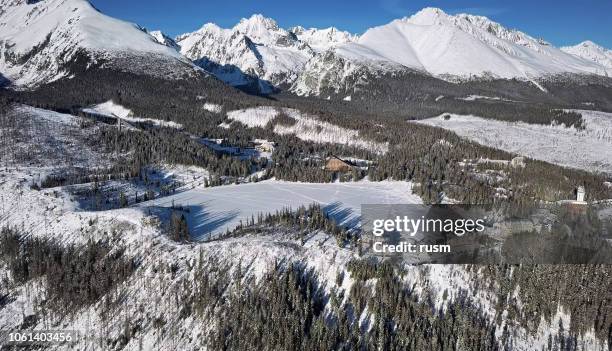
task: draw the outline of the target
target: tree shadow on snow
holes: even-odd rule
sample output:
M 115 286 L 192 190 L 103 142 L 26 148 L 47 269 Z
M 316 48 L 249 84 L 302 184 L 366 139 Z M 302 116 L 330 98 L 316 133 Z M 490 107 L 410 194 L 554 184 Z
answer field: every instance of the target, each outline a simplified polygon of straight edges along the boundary
M 348 229 L 352 229 L 358 227 L 360 222 L 360 216 L 358 215 L 351 209 L 343 206 L 341 202 L 336 201 L 325 206 L 321 209 L 331 218 L 334 219 L 337 224 Z
M 11 82 L 4 74 L 0 72 L 0 88 L 4 88 L 9 86 L 11 83 Z
M 230 226 L 229 223 L 236 219 L 241 212 L 238 210 L 233 210 L 218 212 L 209 212 L 204 205 L 191 205 L 187 207 L 189 212 L 186 217 L 192 240 L 199 241 L 209 238 L 211 234 L 223 234 L 228 229 L 233 231 L 234 225 Z

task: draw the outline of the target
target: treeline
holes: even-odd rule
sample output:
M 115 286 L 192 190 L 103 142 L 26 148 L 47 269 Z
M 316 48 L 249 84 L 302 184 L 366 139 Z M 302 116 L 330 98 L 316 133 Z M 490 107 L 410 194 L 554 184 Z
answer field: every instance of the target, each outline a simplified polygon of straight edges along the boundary
M 522 121 L 527 123 L 548 124 L 554 121 L 580 127 L 582 122 L 579 114 L 560 113 L 559 109 L 573 108 L 612 111 L 612 80 L 606 77 L 592 76 L 587 80 L 583 77 L 575 76 L 543 78 L 536 83 L 515 79 L 477 79 L 453 82 L 443 80 L 411 70 L 390 73 L 372 72 L 365 70 L 356 70 L 351 77 L 343 77 L 344 82 L 336 86 L 323 87 L 320 93 L 321 97 L 333 96 L 337 101 L 351 95 L 351 105 L 358 106 L 359 110 L 399 117 L 419 119 L 439 115 L 445 112 L 476 115 L 487 118 L 509 121 Z M 483 96 L 494 99 L 481 99 L 463 100 L 469 96 Z M 546 91 L 539 88 L 544 86 Z
M 58 315 L 74 314 L 84 307 L 95 303 L 129 278 L 137 267 L 137 262 L 125 256 L 122 249 L 114 247 L 108 242 L 90 240 L 84 245 L 62 245 L 47 239 L 26 237 L 16 229 L 5 227 L 0 229 L 0 258 L 6 265 L 10 274 L 13 284 L 19 285 L 37 278 L 43 278 L 43 292 L 47 302 L 40 306 L 43 312 L 47 310 Z
M 307 235 L 317 231 L 322 231 L 329 235 L 333 236 L 340 247 L 351 244 L 356 248 L 360 235 L 359 230 L 354 228 L 345 228 L 337 223 L 319 203 L 313 203 L 307 206 L 301 206 L 294 210 L 287 208 L 271 213 L 264 214 L 260 213 L 244 223 L 241 222 L 237 228 L 230 232 L 228 232 L 218 238 L 224 238 L 240 236 L 253 233 L 257 234 L 274 232 L 280 227 L 292 233 L 295 233 L 303 243 Z

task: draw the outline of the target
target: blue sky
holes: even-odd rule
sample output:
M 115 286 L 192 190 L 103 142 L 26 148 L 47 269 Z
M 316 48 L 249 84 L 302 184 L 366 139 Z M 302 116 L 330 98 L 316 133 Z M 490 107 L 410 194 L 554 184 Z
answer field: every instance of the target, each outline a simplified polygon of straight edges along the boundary
M 206 0 L 202 1 L 192 0 L 90 0 L 96 7 L 108 15 L 137 23 L 149 29 L 160 29 L 171 36 L 195 30 L 201 27 L 204 23 L 213 22 L 225 27 L 231 27 L 242 18 L 257 13 L 273 18 L 283 27 L 302 25 L 306 27 L 324 27 L 333 26 L 356 33 L 361 33 L 369 27 L 384 24 L 394 19 L 410 15 L 426 6 L 438 7 L 449 13 L 457 13 L 464 12 L 486 16 L 508 27 L 518 29 L 537 37 L 543 38 L 557 46 L 574 44 L 588 39 L 612 49 L 612 0 L 579 0 L 571 1 L 534 0 L 426 1 L 400 0 L 309 0 L 305 1 L 277 0 Z

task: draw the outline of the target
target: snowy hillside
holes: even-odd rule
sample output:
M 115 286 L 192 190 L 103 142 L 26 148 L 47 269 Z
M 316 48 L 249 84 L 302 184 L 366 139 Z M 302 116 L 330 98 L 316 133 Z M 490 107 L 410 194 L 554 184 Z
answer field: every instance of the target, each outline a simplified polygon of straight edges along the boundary
M 561 50 L 568 53 L 597 63 L 610 69 L 612 69 L 612 50 L 607 49 L 591 41 L 585 41 L 574 46 L 562 47 Z
M 558 125 L 543 126 L 518 122 L 508 122 L 496 121 L 473 116 L 464 116 L 451 114 L 449 119 L 438 117 L 423 120 L 418 122 L 450 130 L 461 136 L 485 145 L 537 159 L 569 167 L 612 174 L 612 114 L 601 112 L 580 110 L 585 124 L 585 130 L 579 130 Z
M 170 67 L 174 70 L 192 70 L 191 63 L 174 50 L 158 43 L 155 39 L 136 25 L 112 18 L 97 11 L 87 0 L 50 0 L 44 1 L 0 0 L 0 70 L 16 85 L 33 85 L 57 79 L 70 74 L 68 67 L 79 54 L 89 55 L 92 61 L 108 60 L 112 64 L 113 59 L 130 60 L 131 64 L 125 64 L 120 68 L 154 75 L 157 67 Z
M 115 127 L 80 117 L 19 105 L 0 118 L 0 241 L 0 329 L 69 329 L 88 334 L 70 349 L 107 350 L 170 350 L 223 349 L 217 343 L 247 340 L 247 345 L 239 349 L 252 350 L 251 339 L 227 333 L 226 320 L 244 322 L 243 326 L 230 329 L 238 333 L 255 323 L 257 330 L 279 331 L 318 317 L 319 329 L 308 327 L 312 335 L 334 329 L 333 338 L 343 343 L 352 339 L 335 332 L 339 322 L 345 330 L 355 329 L 355 339 L 380 335 L 381 315 L 397 326 L 403 317 L 425 326 L 417 332 L 398 337 L 398 342 L 439 330 L 463 343 L 462 335 L 473 335 L 477 342 L 496 342 L 514 350 L 546 349 L 547 344 L 576 345 L 575 350 L 606 350 L 607 326 L 597 323 L 608 305 L 609 271 L 596 265 L 532 266 L 401 265 L 401 273 L 369 266 L 363 252 L 337 235 L 309 225 L 310 215 L 301 216 L 299 225 L 292 227 L 282 222 L 249 227 L 248 221 L 263 214 L 316 202 L 334 222 L 352 228 L 359 225 L 362 203 L 422 203 L 407 181 L 311 183 L 268 180 L 243 184 L 207 186 L 208 169 L 181 165 L 164 165 L 153 179 L 149 173 L 129 177 L 86 179 L 70 184 L 41 184 L 45 176 L 68 170 L 111 166 L 123 154 L 103 149 L 96 137 Z M 174 192 L 154 193 L 154 198 L 109 209 L 101 196 L 110 187 L 116 187 L 143 195 L 149 187 L 164 179 L 176 180 L 181 184 Z M 262 126 L 275 119 L 279 111 L 269 107 L 229 112 L 232 119 L 250 126 Z M 609 114 L 585 114 L 585 137 L 609 144 Z M 183 215 L 194 238 L 215 240 L 180 242 L 172 240 L 166 219 L 175 211 Z M 320 119 L 286 108 L 283 112 L 296 121 L 294 133 L 300 136 L 309 127 L 328 128 Z M 110 101 L 90 107 L 96 112 L 127 119 L 134 118 L 130 109 Z M 311 317 L 277 314 L 254 319 L 253 310 L 262 311 L 287 303 L 287 311 Z M 294 265 L 304 268 L 304 274 L 284 279 L 282 274 Z M 25 234 L 12 241 L 5 228 L 15 228 Z M 542 127 L 541 135 L 527 137 L 538 140 L 558 127 Z M 314 291 L 319 296 L 302 303 L 302 297 Z M 226 237 L 218 235 L 236 227 L 244 228 Z M 548 270 L 556 273 L 549 283 L 545 280 Z M 258 349 L 298 349 L 294 347 L 262 347 Z M 339 141 L 346 130 L 334 130 Z M 498 268 L 506 280 L 493 277 Z M 579 309 L 591 301 L 592 311 Z M 320 346 L 312 338 L 303 344 Z M 589 151 L 605 155 L 606 149 Z M 280 324 L 273 316 L 284 316 Z M 463 314 L 476 326 L 460 318 Z M 291 287 L 300 293 L 291 295 Z M 101 207 L 86 205 L 99 202 Z M 511 285 L 506 281 L 518 277 Z

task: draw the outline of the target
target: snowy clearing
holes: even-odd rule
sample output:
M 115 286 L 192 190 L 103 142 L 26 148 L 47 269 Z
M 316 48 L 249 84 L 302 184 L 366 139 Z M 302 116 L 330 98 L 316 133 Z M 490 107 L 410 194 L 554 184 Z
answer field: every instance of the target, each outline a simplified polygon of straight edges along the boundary
M 289 108 L 276 108 L 268 106 L 259 107 L 232 111 L 227 114 L 228 118 L 239 122 L 249 127 L 263 127 L 272 121 L 282 112 L 297 122 L 290 126 L 278 124 L 274 125 L 274 132 L 281 135 L 288 134 L 293 134 L 301 140 L 310 141 L 317 143 L 337 143 L 349 146 L 357 147 L 381 154 L 388 152 L 388 144 L 367 140 L 361 137 L 358 131 L 345 128 L 326 122 L 319 120 L 316 116 L 305 114 L 298 110 Z
M 288 208 L 296 209 L 300 206 L 318 202 L 341 225 L 349 227 L 359 226 L 359 219 L 362 204 L 387 204 L 406 203 L 410 204 L 421 203 L 420 198 L 412 193 L 410 183 L 389 181 L 379 182 L 364 181 L 351 183 L 296 183 L 270 180 L 256 183 L 222 186 L 204 189 L 198 188 L 155 200 L 141 203 L 137 206 L 145 211 L 158 209 L 163 210 L 173 205 L 188 208 L 187 219 L 193 238 L 204 239 L 210 234 L 224 233 L 228 229 L 232 229 L 239 225 L 241 220 L 244 223 L 260 213 L 265 214 Z
M 114 103 L 111 99 L 109 101 L 86 108 L 82 110 L 87 113 L 99 114 L 107 116 L 119 118 L 128 122 L 143 123 L 151 123 L 158 126 L 174 128 L 179 129 L 183 128 L 181 124 L 174 122 L 148 118 L 134 117 L 132 111 L 121 105 Z
M 238 121 L 247 126 L 251 128 L 258 127 L 264 127 L 271 121 L 279 114 L 279 109 L 269 106 L 263 106 L 259 107 L 231 111 L 227 113 L 227 118 Z
M 473 116 L 456 115 L 452 113 L 450 120 L 444 120 L 441 116 L 427 119 L 416 122 L 451 130 L 461 136 L 481 144 L 532 158 L 557 164 L 568 167 L 612 174 L 612 113 L 581 110 L 574 111 L 581 113 L 585 124 L 585 130 L 567 128 L 561 125 L 539 125 L 520 122 L 504 122 Z

